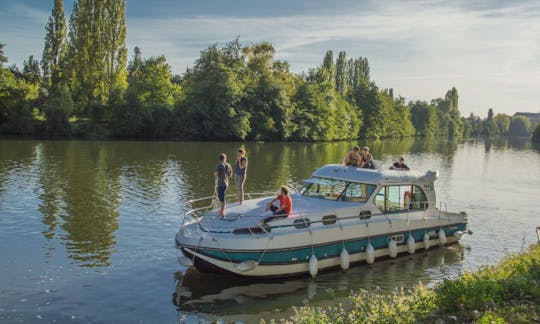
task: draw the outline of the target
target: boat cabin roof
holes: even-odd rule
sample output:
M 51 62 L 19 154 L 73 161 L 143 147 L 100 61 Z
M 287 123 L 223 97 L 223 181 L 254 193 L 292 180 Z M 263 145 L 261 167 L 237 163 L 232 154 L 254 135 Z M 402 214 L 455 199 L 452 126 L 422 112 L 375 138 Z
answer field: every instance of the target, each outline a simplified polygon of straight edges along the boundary
M 394 183 L 398 184 L 407 183 L 431 183 L 437 179 L 438 175 L 438 171 L 428 171 L 424 173 L 417 171 L 380 170 L 359 168 L 351 166 L 345 166 L 341 164 L 329 164 L 317 169 L 312 175 L 313 177 L 363 183 L 374 184 L 390 184 Z M 309 178 L 306 182 L 310 182 Z

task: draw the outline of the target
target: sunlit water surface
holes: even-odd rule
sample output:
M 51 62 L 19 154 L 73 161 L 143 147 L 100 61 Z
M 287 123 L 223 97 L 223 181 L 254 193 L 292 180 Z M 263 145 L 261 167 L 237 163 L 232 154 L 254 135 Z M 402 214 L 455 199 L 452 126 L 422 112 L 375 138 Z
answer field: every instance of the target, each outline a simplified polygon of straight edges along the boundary
M 392 260 L 377 261 L 373 266 L 357 265 L 345 272 L 333 271 L 319 274 L 315 280 L 307 277 L 266 281 L 241 279 L 201 273 L 178 265 L 174 238 L 184 211 L 183 202 L 194 197 L 210 196 L 213 192 L 213 170 L 218 152 L 227 152 L 232 158 L 239 143 L 177 142 L 0 140 L 0 323 L 23 322 L 168 323 L 210 321 L 214 320 L 256 322 L 261 318 L 284 318 L 292 314 L 291 305 L 330 305 L 344 300 L 350 292 L 359 289 L 410 287 L 420 282 L 429 286 L 485 264 L 495 264 L 508 254 L 518 252 L 537 241 L 535 227 L 540 225 L 540 153 L 532 148 L 528 140 L 502 139 L 495 141 L 473 140 L 468 141 L 424 140 L 387 141 L 368 143 L 377 158 L 387 166 L 400 155 L 404 155 L 408 165 L 418 170 L 439 169 L 440 177 L 436 183 L 438 200 L 451 211 L 467 211 L 474 234 L 466 237 L 458 244 Z M 320 165 L 339 162 L 354 143 L 245 143 L 250 163 L 246 185 L 247 192 L 276 191 L 283 182 L 295 187 Z M 175 292 L 181 302 L 176 307 L 171 297 Z M 186 275 L 179 286 L 181 274 Z

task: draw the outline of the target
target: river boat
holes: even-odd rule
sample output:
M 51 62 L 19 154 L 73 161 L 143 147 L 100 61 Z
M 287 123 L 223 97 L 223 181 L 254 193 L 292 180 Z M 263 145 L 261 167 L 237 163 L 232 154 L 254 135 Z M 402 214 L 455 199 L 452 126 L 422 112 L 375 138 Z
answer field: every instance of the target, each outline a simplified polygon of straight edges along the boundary
M 394 258 L 401 254 L 411 254 L 434 247 L 457 242 L 466 234 L 472 233 L 468 228 L 468 215 L 464 212 L 448 212 L 444 203 L 437 205 L 434 183 L 438 176 L 438 171 L 403 171 L 360 168 L 335 164 L 330 164 L 318 168 L 296 193 L 291 194 L 293 205 L 292 213 L 286 218 L 280 218 L 264 223 L 271 213 L 265 210 L 268 202 L 276 195 L 260 194 L 245 194 L 250 198 L 241 203 L 227 204 L 224 217 L 217 216 L 218 208 L 214 196 L 188 201 L 186 210 L 181 227 L 176 236 L 176 243 L 183 255 L 179 257 L 179 262 L 186 265 L 192 265 L 200 271 L 222 273 L 263 278 L 311 274 L 314 278 L 319 271 L 335 268 L 348 269 L 352 263 L 372 263 L 381 258 Z

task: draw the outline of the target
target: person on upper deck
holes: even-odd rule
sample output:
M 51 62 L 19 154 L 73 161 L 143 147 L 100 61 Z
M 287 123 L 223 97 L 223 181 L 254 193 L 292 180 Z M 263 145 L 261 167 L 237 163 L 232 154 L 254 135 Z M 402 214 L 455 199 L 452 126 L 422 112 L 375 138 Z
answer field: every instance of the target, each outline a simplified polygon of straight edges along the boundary
M 368 157 L 370 156 L 370 151 L 368 146 L 365 146 L 362 148 L 361 159 L 359 166 L 363 168 L 365 163 L 368 161 Z
M 359 147 L 357 146 L 355 146 L 352 151 L 348 152 L 343 161 L 343 164 L 346 166 L 360 166 L 361 162 L 361 157 L 359 154 Z
M 362 163 L 362 168 L 373 169 L 375 169 L 375 166 L 371 152 L 370 154 L 369 152 L 365 158 L 365 159 Z
M 390 168 L 392 170 L 408 171 L 411 169 L 405 164 L 404 163 L 404 157 L 402 156 L 400 156 L 399 161 L 395 162 Z

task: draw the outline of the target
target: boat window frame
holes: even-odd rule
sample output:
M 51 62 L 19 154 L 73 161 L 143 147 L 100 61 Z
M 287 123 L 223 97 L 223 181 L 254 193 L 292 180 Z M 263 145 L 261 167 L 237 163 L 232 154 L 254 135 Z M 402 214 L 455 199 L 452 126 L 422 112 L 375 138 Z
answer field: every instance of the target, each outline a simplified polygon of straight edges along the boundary
M 300 189 L 299 194 L 305 197 L 309 197 L 319 199 L 327 200 L 336 201 L 340 200 L 344 192 L 348 186 L 349 182 L 345 180 L 325 178 L 321 177 L 314 177 L 304 181 L 304 186 Z M 331 195 L 332 196 L 327 196 L 324 194 L 318 195 L 320 196 L 314 195 L 305 195 L 313 185 L 319 186 L 316 192 L 320 192 L 320 186 L 332 186 L 332 184 L 336 184 L 335 188 L 339 184 L 343 185 L 342 189 L 338 192 Z
M 416 211 L 423 211 L 429 208 L 430 203 L 426 191 L 423 189 L 421 184 L 409 183 L 404 184 L 385 184 L 377 191 L 373 199 L 373 204 L 385 214 L 390 213 Z M 399 188 L 396 196 L 394 188 Z M 378 198 L 382 196 L 382 203 Z M 398 200 L 391 200 L 397 196 Z M 392 207 L 388 205 L 392 203 Z

